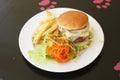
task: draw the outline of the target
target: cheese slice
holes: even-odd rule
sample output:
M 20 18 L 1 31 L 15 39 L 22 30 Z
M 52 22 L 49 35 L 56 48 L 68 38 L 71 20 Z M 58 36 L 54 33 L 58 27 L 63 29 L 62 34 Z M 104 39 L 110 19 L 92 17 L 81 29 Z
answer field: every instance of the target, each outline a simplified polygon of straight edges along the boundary
M 60 31 L 64 31 L 66 36 L 72 40 L 73 41 L 79 37 L 85 37 L 89 36 L 89 34 L 90 26 L 88 25 L 87 27 L 81 30 L 76 30 L 72 31 L 66 30 L 62 28 L 60 28 Z

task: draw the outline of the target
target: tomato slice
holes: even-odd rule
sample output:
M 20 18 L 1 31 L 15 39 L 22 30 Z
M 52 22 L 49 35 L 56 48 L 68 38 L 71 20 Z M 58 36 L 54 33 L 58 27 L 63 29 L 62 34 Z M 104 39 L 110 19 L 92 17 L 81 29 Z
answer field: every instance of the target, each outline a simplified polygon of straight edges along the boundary
M 77 43 L 82 42 L 86 39 L 83 37 L 78 37 L 74 42 Z

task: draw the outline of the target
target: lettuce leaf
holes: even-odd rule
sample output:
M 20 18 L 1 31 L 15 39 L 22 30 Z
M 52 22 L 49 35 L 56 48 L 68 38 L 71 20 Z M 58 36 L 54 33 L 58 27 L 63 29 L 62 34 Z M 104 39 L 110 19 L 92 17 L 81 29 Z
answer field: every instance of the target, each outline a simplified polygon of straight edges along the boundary
M 39 45 L 35 46 L 33 50 L 29 50 L 28 53 L 30 58 L 36 61 L 37 63 L 44 64 L 48 62 L 48 60 L 49 60 L 53 59 L 51 57 L 47 56 L 46 52 L 47 46 L 52 46 L 52 42 L 51 41 L 47 41 L 47 34 L 46 37 L 44 39 L 43 43 Z

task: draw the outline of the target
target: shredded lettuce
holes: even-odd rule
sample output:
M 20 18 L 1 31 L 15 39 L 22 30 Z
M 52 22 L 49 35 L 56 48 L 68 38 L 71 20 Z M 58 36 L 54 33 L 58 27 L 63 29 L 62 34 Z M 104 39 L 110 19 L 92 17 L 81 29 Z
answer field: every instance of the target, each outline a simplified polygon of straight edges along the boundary
M 51 57 L 46 55 L 46 52 L 47 46 L 51 46 L 52 44 L 52 42 L 51 41 L 47 41 L 47 35 L 46 35 L 42 44 L 35 46 L 36 47 L 32 50 L 30 50 L 28 51 L 29 57 L 33 59 L 38 63 L 44 64 L 48 62 L 48 60 L 49 60 L 53 59 Z
M 61 36 L 65 37 L 65 33 L 66 32 L 62 31 L 57 35 L 60 36 Z
M 45 51 L 47 46 L 45 45 L 38 45 L 40 46 L 36 46 L 33 50 L 29 50 L 28 53 L 29 53 L 29 57 L 35 60 L 36 62 L 41 63 L 46 63 L 46 52 Z
M 89 47 L 88 43 L 89 45 L 89 41 L 87 39 L 86 41 L 78 43 L 75 43 L 76 48 L 77 46 L 78 51 L 82 50 Z
M 54 40 L 50 40 L 50 35 L 51 37 L 54 35 L 50 34 L 46 34 L 43 41 L 40 45 L 35 46 L 33 50 L 29 50 L 28 53 L 30 58 L 34 60 L 38 63 L 42 64 L 46 64 L 47 62 L 54 61 L 52 57 L 47 55 L 46 52 L 48 46 L 52 46 L 54 42 L 57 42 L 55 41 L 60 39 L 58 38 L 57 38 Z M 63 45 L 67 45 L 70 46 L 74 54 L 73 53 L 74 57 L 76 57 L 78 52 L 81 50 L 86 49 L 84 48 L 88 48 L 89 45 L 88 45 L 90 41 L 89 39 L 88 39 L 84 41 L 79 43 L 74 43 L 70 40 L 69 39 L 70 42 L 66 44 Z M 66 37 L 65 33 L 61 31 L 58 35 L 58 36 L 65 37 Z M 91 38 L 93 34 L 92 33 L 91 31 L 89 34 L 89 38 Z
M 74 44 L 76 47 L 78 51 L 88 48 L 91 41 L 93 37 L 93 30 L 90 30 L 89 33 L 89 35 L 85 41 L 77 43 L 74 43 Z

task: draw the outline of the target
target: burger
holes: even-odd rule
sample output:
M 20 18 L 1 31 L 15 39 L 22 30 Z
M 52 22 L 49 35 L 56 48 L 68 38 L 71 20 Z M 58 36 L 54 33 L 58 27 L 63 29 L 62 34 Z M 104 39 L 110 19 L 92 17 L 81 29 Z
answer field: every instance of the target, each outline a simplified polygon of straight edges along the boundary
M 69 39 L 75 43 L 76 43 L 78 44 L 79 42 L 81 47 L 85 47 L 85 48 L 88 47 L 88 46 L 91 42 L 92 38 L 91 37 L 92 34 L 90 33 L 92 32 L 89 25 L 89 18 L 87 14 L 81 11 L 71 10 L 72 11 L 68 11 L 63 13 L 57 18 L 57 22 L 59 26 L 60 31 L 63 31 L 65 34 L 67 38 L 68 36 L 68 40 Z M 81 45 L 82 42 L 82 46 Z

